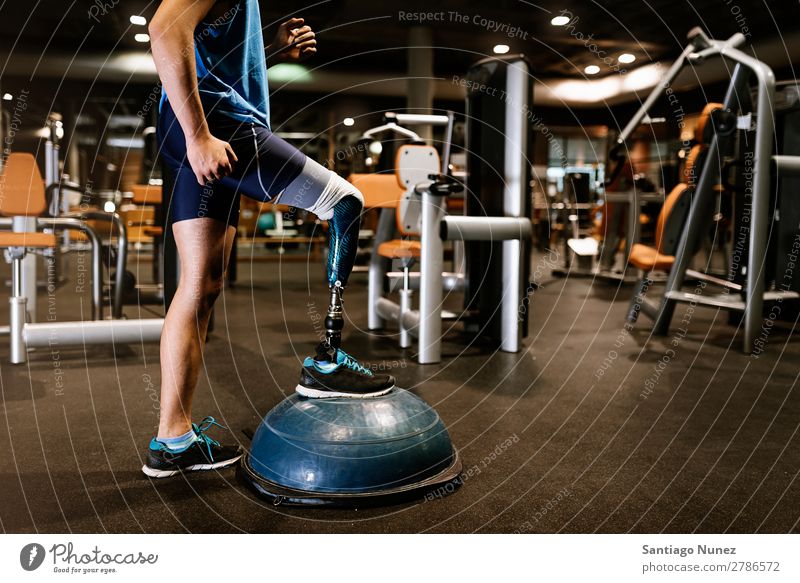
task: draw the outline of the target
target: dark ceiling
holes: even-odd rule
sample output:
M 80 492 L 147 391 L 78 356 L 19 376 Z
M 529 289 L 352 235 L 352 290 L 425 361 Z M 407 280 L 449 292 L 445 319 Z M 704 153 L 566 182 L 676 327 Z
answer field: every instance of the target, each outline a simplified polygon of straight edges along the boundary
M 436 75 L 458 74 L 498 43 L 510 44 L 512 50 L 526 53 L 532 61 L 536 76 L 546 78 L 575 76 L 588 64 L 601 64 L 601 75 L 612 71 L 594 54 L 601 49 L 615 56 L 621 52 L 631 52 L 638 56 L 636 64 L 672 57 L 679 51 L 690 28 L 699 24 L 717 39 L 742 31 L 751 33 L 747 40 L 756 43 L 800 30 L 800 8 L 795 0 L 647 0 L 530 2 L 523 0 L 448 0 L 437 2 L 408 1 L 398 2 L 351 0 L 312 0 L 306 8 L 298 9 L 298 3 L 285 0 L 260 1 L 267 38 L 277 24 L 292 15 L 302 15 L 318 31 L 320 51 L 313 64 L 331 71 L 396 72 L 405 71 L 409 26 L 399 13 L 444 12 L 443 19 L 432 23 Z M 47 55 L 59 52 L 72 56 L 76 52 L 106 53 L 122 50 L 141 50 L 143 45 L 133 40 L 134 33 L 145 30 L 128 23 L 131 13 L 151 17 L 159 2 L 139 0 L 33 0 L 26 2 L 4 0 L 0 5 L 0 49 L 11 58 L 16 51 Z M 570 29 L 550 25 L 550 19 L 566 8 L 578 19 Z M 516 38 L 486 29 L 483 19 L 518 28 Z M 597 43 L 591 51 L 586 44 Z
M 504 43 L 529 57 L 535 77 L 545 80 L 579 76 L 587 64 L 601 65 L 600 77 L 613 72 L 595 53 L 602 50 L 615 57 L 625 51 L 637 55 L 635 66 L 652 61 L 673 59 L 685 44 L 686 32 L 700 24 L 714 38 L 726 38 L 737 32 L 749 32 L 748 42 L 754 45 L 791 36 L 795 42 L 800 31 L 800 11 L 795 0 L 768 2 L 761 0 L 646 0 L 590 1 L 463 0 L 386 2 L 373 0 L 311 0 L 307 8 L 297 9 L 298 3 L 285 0 L 260 1 L 267 42 L 278 24 L 295 15 L 303 16 L 318 32 L 319 53 L 309 64 L 330 73 L 367 73 L 389 77 L 402 77 L 406 72 L 410 25 L 400 13 L 443 12 L 443 19 L 431 23 L 435 75 L 445 78 L 463 74 L 471 64 L 487 54 L 495 44 Z M 69 111 L 77 107 L 99 119 L 106 119 L 111 112 L 134 116 L 151 97 L 155 79 L 126 83 L 124 91 L 116 80 L 63 79 L 36 75 L 34 79 L 8 73 L 6 68 L 22 54 L 29 58 L 11 69 L 29 71 L 29 63 L 50 58 L 113 57 L 115 53 L 147 50 L 147 45 L 134 41 L 134 34 L 146 28 L 129 24 L 129 17 L 135 13 L 151 18 L 160 2 L 142 0 L 31 0 L 27 2 L 0 0 L 0 82 L 3 92 L 28 89 L 35 95 L 26 112 L 40 123 L 50 110 Z M 284 120 L 290 130 L 327 127 L 332 110 L 376 112 L 370 119 L 378 124 L 380 111 L 401 109 L 406 101 L 403 95 L 361 97 L 330 95 L 320 102 L 320 95 L 299 90 L 274 95 L 271 104 L 274 118 Z M 540 108 L 550 125 L 613 124 L 615 119 L 606 106 L 579 110 L 553 106 Z M 571 27 L 553 27 L 549 20 L 566 8 L 576 19 Z M 486 20 L 518 30 L 511 38 L 502 32 L 487 30 Z M 460 111 L 464 101 L 438 101 L 436 106 Z M 779 78 L 795 76 L 794 70 L 775 70 Z M 617 113 L 625 117 L 632 104 L 621 104 Z M 698 93 L 695 105 L 700 108 L 708 96 Z M 705 87 L 717 93 L 725 88 Z

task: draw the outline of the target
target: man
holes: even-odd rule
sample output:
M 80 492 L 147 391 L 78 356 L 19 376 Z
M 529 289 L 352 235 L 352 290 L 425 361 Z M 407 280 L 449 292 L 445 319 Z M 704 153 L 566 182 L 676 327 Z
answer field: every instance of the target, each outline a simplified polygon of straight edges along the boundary
M 327 267 L 331 301 L 326 321 L 326 341 L 318 347 L 316 356 L 305 359 L 297 392 L 308 398 L 369 398 L 391 391 L 395 380 L 389 375 L 374 375 L 341 349 L 342 295 L 354 263 L 363 197 L 350 183 L 313 161 L 270 131 L 266 59 L 257 0 L 163 0 L 149 27 L 152 51 L 163 89 L 158 128 L 160 152 L 176 178 L 172 207 L 173 232 L 180 257 L 179 286 L 166 316 L 161 341 L 161 406 L 158 436 L 151 441 L 144 473 L 152 477 L 169 477 L 181 471 L 219 469 L 236 463 L 242 455 L 240 447 L 222 445 L 206 434 L 216 423 L 211 416 L 193 425 L 191 411 L 211 309 L 222 288 L 239 214 L 239 192 L 264 202 L 280 194 L 280 202 L 311 211 L 329 223 L 330 249 Z M 315 33 L 298 17 L 280 25 L 275 39 L 267 50 L 271 60 L 301 61 L 316 53 Z

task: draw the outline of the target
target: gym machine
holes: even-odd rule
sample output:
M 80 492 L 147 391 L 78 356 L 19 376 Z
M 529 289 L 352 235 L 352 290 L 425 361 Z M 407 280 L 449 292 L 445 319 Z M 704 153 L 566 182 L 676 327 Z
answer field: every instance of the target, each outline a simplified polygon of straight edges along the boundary
M 10 334 L 10 363 L 15 364 L 27 362 L 27 349 L 36 347 L 75 346 L 98 344 L 153 342 L 160 339 L 163 319 L 123 320 L 102 320 L 102 282 L 100 253 L 101 243 L 95 232 L 86 224 L 87 220 L 106 220 L 117 223 L 119 231 L 118 246 L 118 261 L 125 262 L 127 246 L 124 227 L 118 217 L 104 213 L 80 213 L 74 216 L 60 216 L 45 218 L 38 216 L 49 207 L 50 212 L 60 212 L 61 206 L 57 192 L 66 186 L 58 181 L 50 183 L 46 190 L 33 155 L 14 153 L 7 158 L 2 184 L 4 211 L 12 227 L 11 233 L 2 234 L 3 246 L 12 265 L 12 296 L 10 300 L 9 326 L 1 331 Z M 28 260 L 36 258 L 30 251 L 38 248 L 56 260 L 59 244 L 55 233 L 56 229 L 79 230 L 85 232 L 92 246 L 92 288 L 93 320 L 78 322 L 58 322 L 36 323 L 28 307 L 28 301 L 33 307 L 36 297 L 36 263 Z M 52 156 L 46 156 L 48 166 L 57 162 L 57 149 Z M 47 175 L 57 177 L 56 168 L 51 168 Z M 115 298 L 115 312 L 121 304 L 121 298 Z M 118 263 L 117 276 L 125 272 Z M 116 291 L 120 294 L 122 288 L 118 285 Z
M 678 301 L 741 312 L 744 322 L 743 351 L 750 354 L 763 327 L 764 302 L 800 298 L 798 291 L 782 289 L 765 290 L 768 248 L 768 231 L 770 223 L 770 203 L 774 186 L 772 172 L 778 177 L 800 173 L 800 156 L 793 154 L 774 154 L 775 130 L 775 79 L 772 70 L 764 63 L 739 50 L 746 38 L 738 33 L 724 41 L 709 39 L 699 27 L 688 34 L 689 43 L 661 81 L 622 131 L 611 154 L 617 161 L 616 172 L 622 167 L 624 142 L 642 121 L 654 103 L 677 76 L 685 64 L 698 64 L 708 58 L 721 57 L 734 64 L 731 80 L 722 105 L 712 118 L 714 132 L 691 201 L 686 222 L 681 232 L 664 294 L 657 306 L 644 309 L 654 316 L 654 333 L 664 335 L 668 333 L 671 320 Z M 736 136 L 737 128 L 742 128 L 752 133 L 752 155 L 748 170 L 751 174 L 749 227 L 747 232 L 746 273 L 742 273 L 742 284 L 702 274 L 689 269 L 692 257 L 711 222 L 715 196 L 714 187 L 720 179 L 719 157 L 729 150 Z M 687 275 L 722 286 L 726 293 L 711 295 L 681 290 Z M 749 82 L 755 80 L 755 107 L 750 96 Z
M 40 230 L 47 232 L 62 231 L 61 244 L 52 249 L 44 250 L 44 255 L 51 259 L 56 286 L 61 283 L 62 277 L 60 273 L 66 254 L 74 242 L 69 236 L 70 232 L 82 232 L 89 241 L 91 252 L 91 282 L 92 320 L 103 320 L 104 282 L 102 275 L 103 255 L 103 242 L 95 230 L 90 226 L 90 222 L 109 223 L 109 231 L 117 231 L 114 292 L 110 297 L 112 317 L 118 319 L 123 317 L 123 279 L 127 258 L 128 240 L 125 226 L 118 213 L 93 210 L 70 211 L 70 206 L 65 193 L 70 191 L 84 196 L 87 192 L 78 184 L 70 181 L 61 175 L 59 164 L 61 117 L 58 113 L 51 113 L 46 120 L 47 137 L 44 144 L 45 178 L 47 209 L 44 217 L 32 217 L 0 218 L 0 227 L 9 228 L 13 231 Z M 37 279 L 37 266 L 35 254 L 25 254 L 22 263 L 22 293 L 28 300 L 28 318 L 30 322 L 37 322 L 37 290 L 45 284 Z
M 401 346 L 409 346 L 408 336 L 418 340 L 418 362 L 422 364 L 441 362 L 442 319 L 463 321 L 467 330 L 486 339 L 497 341 L 504 352 L 520 351 L 522 337 L 527 333 L 527 310 L 523 308 L 526 296 L 532 231 L 528 190 L 530 179 L 530 162 L 527 155 L 531 132 L 529 103 L 532 95 L 529 67 L 524 57 L 518 55 L 485 59 L 475 64 L 468 72 L 467 121 L 467 174 L 464 216 L 446 214 L 445 198 L 463 190 L 463 186 L 448 175 L 450 131 L 445 142 L 445 156 L 439 173 L 424 160 L 434 158 L 426 146 L 403 146 L 396 165 L 397 180 L 406 190 L 396 209 L 386 208 L 382 211 L 370 264 L 369 329 L 381 329 L 387 320 L 396 320 L 399 326 Z M 395 234 L 397 221 L 409 231 L 419 233 L 419 274 L 410 273 L 406 264 L 402 273 L 385 273 L 386 258 L 380 254 L 381 244 L 389 241 Z M 458 269 L 462 261 L 457 259 L 455 272 L 443 272 L 445 240 L 464 244 L 464 273 Z M 443 311 L 442 303 L 443 290 L 464 292 L 464 313 L 459 315 Z M 452 128 L 452 118 L 445 117 L 397 115 L 397 119 L 406 123 L 438 123 Z M 399 304 L 381 295 L 385 276 L 390 290 L 398 280 L 403 284 Z M 419 288 L 419 310 L 411 309 L 410 291 Z

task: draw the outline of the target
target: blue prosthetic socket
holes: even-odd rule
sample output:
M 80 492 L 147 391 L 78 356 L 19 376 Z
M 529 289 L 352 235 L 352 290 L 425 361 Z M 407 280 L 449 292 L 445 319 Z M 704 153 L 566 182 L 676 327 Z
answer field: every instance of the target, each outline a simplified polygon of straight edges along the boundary
M 361 213 L 363 209 L 363 204 L 360 199 L 353 196 L 346 196 L 334 207 L 333 216 L 328 220 L 330 238 L 327 268 L 328 283 L 329 287 L 339 286 L 343 288 L 347 285 L 349 276 L 353 269 L 357 252 Z
M 331 293 L 329 305 L 325 320 L 327 348 L 331 355 L 331 359 L 335 359 L 336 351 L 341 345 L 341 333 L 344 322 L 343 317 L 342 294 L 354 265 L 357 252 L 360 221 L 360 216 L 363 209 L 362 198 L 350 195 L 339 201 L 334 208 L 333 215 L 328 221 L 329 229 L 329 251 L 327 267 L 328 282 Z
M 363 196 L 352 184 L 308 158 L 303 171 L 284 191 L 280 199 L 282 203 L 306 209 L 316 214 L 320 219 L 328 220 L 329 232 L 329 252 L 327 266 L 327 279 L 330 291 L 330 301 L 325 321 L 326 333 L 326 343 L 329 349 L 338 349 L 341 343 L 341 331 L 343 327 L 343 318 L 342 295 L 354 265 L 357 252 L 361 213 L 363 209 Z

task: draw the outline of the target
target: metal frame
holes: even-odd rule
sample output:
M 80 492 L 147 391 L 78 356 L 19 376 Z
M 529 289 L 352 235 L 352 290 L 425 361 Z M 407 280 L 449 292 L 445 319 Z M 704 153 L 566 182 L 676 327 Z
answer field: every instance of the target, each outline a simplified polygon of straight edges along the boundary
M 27 362 L 27 348 L 32 347 L 103 344 L 142 342 L 155 342 L 160 340 L 163 318 L 134 320 L 106 320 L 36 323 L 27 323 L 27 306 L 28 298 L 24 295 L 22 287 L 23 259 L 27 253 L 24 248 L 15 247 L 11 249 L 12 263 L 12 295 L 9 301 L 10 316 L 8 329 L 10 341 L 10 361 L 13 365 Z M 74 221 L 71 226 L 82 230 L 88 228 L 77 219 L 62 218 L 53 220 L 66 221 Z M 99 269 L 99 261 L 93 261 L 93 269 Z
M 710 40 L 698 27 L 689 33 L 690 42 L 659 85 L 653 91 L 619 136 L 617 146 L 621 146 L 642 120 L 661 93 L 674 79 L 686 63 L 698 63 L 709 57 L 720 56 L 736 64 L 724 102 L 725 110 L 738 111 L 740 106 L 740 96 L 747 92 L 747 83 L 751 75 L 755 77 L 757 84 L 756 128 L 753 167 L 753 184 L 748 259 L 744 302 L 737 298 L 706 297 L 681 291 L 693 253 L 703 229 L 703 216 L 712 200 L 714 183 L 717 178 L 713 166 L 720 148 L 720 136 L 718 131 L 711 142 L 690 209 L 686 225 L 681 235 L 674 262 L 667 281 L 664 295 L 655 313 L 654 333 L 667 334 L 677 302 L 693 302 L 704 305 L 742 311 L 744 315 L 743 352 L 751 353 L 763 322 L 763 305 L 765 297 L 765 262 L 769 213 L 770 187 L 770 166 L 773 162 L 780 171 L 796 172 L 800 167 L 800 159 L 796 156 L 773 156 L 775 76 L 769 66 L 737 49 L 746 39 L 738 33 L 725 41 Z M 789 292 L 782 296 L 798 297 L 796 293 Z
M 432 191 L 432 181 L 425 181 L 415 187 L 415 191 L 422 199 L 420 272 L 414 279 L 407 273 L 388 274 L 371 265 L 370 276 L 376 279 L 374 291 L 382 289 L 384 276 L 391 275 L 395 282 L 404 277 L 400 305 L 377 293 L 377 297 L 370 307 L 382 324 L 387 318 L 399 322 L 402 348 L 410 345 L 409 336 L 418 339 L 418 363 L 424 364 L 441 362 L 442 321 L 454 317 L 442 309 L 443 290 L 455 290 L 463 288 L 463 275 L 443 272 L 444 254 L 444 241 L 502 241 L 504 245 L 514 243 L 504 255 L 504 288 L 501 302 L 502 326 L 501 351 L 518 352 L 521 345 L 519 310 L 522 303 L 522 289 L 519 284 L 524 257 L 522 241 L 531 239 L 533 226 L 527 217 L 484 217 L 446 216 L 445 197 Z M 411 310 L 408 292 L 419 287 L 419 310 Z M 378 234 L 385 234 L 388 227 L 379 223 Z M 389 216 L 394 225 L 394 210 L 384 209 L 392 212 Z

